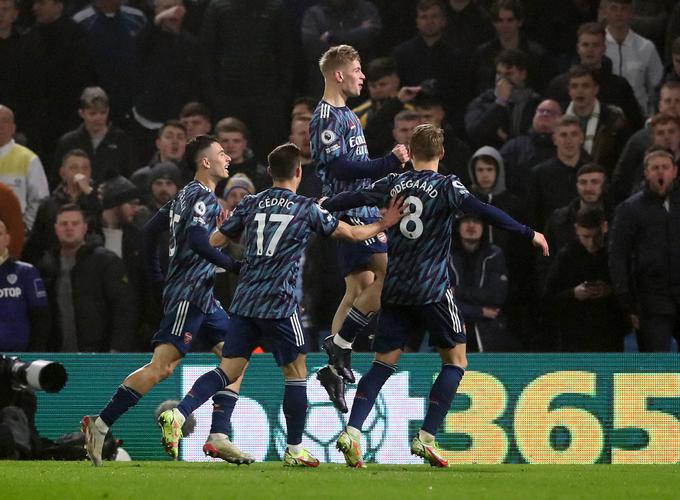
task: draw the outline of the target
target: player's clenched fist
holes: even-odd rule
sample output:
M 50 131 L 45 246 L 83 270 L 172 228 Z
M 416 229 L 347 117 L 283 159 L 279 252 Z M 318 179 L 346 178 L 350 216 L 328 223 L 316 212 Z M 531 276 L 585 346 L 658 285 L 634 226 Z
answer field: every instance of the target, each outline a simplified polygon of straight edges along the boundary
M 399 159 L 402 164 L 406 163 L 410 158 L 408 150 L 406 146 L 402 144 L 398 144 L 393 148 L 392 153 Z

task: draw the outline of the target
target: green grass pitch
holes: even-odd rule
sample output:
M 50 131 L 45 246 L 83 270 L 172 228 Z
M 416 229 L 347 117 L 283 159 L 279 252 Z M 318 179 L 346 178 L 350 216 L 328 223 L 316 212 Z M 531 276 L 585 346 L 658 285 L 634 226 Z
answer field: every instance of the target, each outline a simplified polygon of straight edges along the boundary
M 159 498 L 177 500 L 202 499 L 290 499 L 312 498 L 321 500 L 338 498 L 349 500 L 368 498 L 373 500 L 430 499 L 580 499 L 677 499 L 680 495 L 680 469 L 678 465 L 618 465 L 558 466 L 518 465 L 458 465 L 445 469 L 434 469 L 427 466 L 370 465 L 366 470 L 353 470 L 337 464 L 323 464 L 317 469 L 289 469 L 276 462 L 260 463 L 239 467 L 221 463 L 147 462 L 107 463 L 101 468 L 94 468 L 87 462 L 0 462 L 0 482 L 3 499 L 136 499 L 149 500 Z

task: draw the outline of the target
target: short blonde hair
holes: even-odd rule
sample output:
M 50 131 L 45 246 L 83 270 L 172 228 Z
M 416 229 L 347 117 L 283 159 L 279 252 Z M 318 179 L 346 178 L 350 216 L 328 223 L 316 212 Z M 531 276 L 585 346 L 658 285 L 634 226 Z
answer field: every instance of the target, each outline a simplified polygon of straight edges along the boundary
M 348 45 L 339 45 L 330 48 L 322 55 L 319 61 L 319 66 L 322 73 L 325 74 L 332 72 L 344 65 L 360 59 L 359 53 L 352 47 Z
M 413 158 L 424 161 L 430 161 L 438 157 L 442 150 L 444 141 L 444 137 L 443 130 L 430 124 L 422 124 L 415 127 L 409 145 L 410 153 Z

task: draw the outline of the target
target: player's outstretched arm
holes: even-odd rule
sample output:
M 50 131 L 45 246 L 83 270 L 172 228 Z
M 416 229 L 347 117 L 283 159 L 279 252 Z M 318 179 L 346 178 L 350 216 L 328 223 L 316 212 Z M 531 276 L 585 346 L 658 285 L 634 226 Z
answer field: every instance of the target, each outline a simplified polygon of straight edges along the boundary
M 168 228 L 169 222 L 169 212 L 164 205 L 145 225 L 142 230 L 142 237 L 143 243 L 145 264 L 149 275 L 154 283 L 162 283 L 164 280 L 160 264 L 158 250 L 159 235 Z
M 353 242 L 359 242 L 374 237 L 379 233 L 386 230 L 400 221 L 404 214 L 404 204 L 402 198 L 393 198 L 390 201 L 382 219 L 371 224 L 362 226 L 352 226 L 341 221 L 339 222 L 338 226 L 331 236 L 336 239 L 342 239 Z
M 213 247 L 209 242 L 210 238 L 208 232 L 205 228 L 198 226 L 191 226 L 187 231 L 187 240 L 190 248 L 196 253 L 211 263 L 217 266 L 233 272 L 239 272 L 241 266 L 241 262 L 234 259 L 230 256 Z
M 549 256 L 549 249 L 547 241 L 543 234 L 535 231 L 534 236 L 532 240 L 532 244 L 536 247 L 541 249 L 543 256 Z
M 366 161 L 358 161 L 348 160 L 344 158 L 337 158 L 328 163 L 327 169 L 331 177 L 346 181 L 367 178 L 374 180 L 380 179 L 390 173 L 398 171 L 404 163 L 409 159 L 408 152 L 404 145 L 397 145 L 391 153 L 383 157 Z
M 219 248 L 223 248 L 231 244 L 231 240 L 226 236 L 218 230 L 214 232 L 210 235 L 209 242 L 212 247 Z

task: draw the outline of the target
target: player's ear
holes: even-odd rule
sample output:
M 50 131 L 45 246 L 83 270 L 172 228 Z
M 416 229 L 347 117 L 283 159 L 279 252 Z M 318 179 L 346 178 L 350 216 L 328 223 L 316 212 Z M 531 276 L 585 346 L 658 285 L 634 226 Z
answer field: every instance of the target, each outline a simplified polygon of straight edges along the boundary
M 271 167 L 268 166 L 267 168 L 267 172 L 269 176 L 273 178 L 272 171 L 271 172 Z
M 444 157 L 445 155 L 445 151 L 443 147 L 440 150 L 438 159 L 441 161 Z
M 344 78 L 343 72 L 339 70 L 334 73 L 336 81 L 336 82 L 341 83 L 343 82 Z

